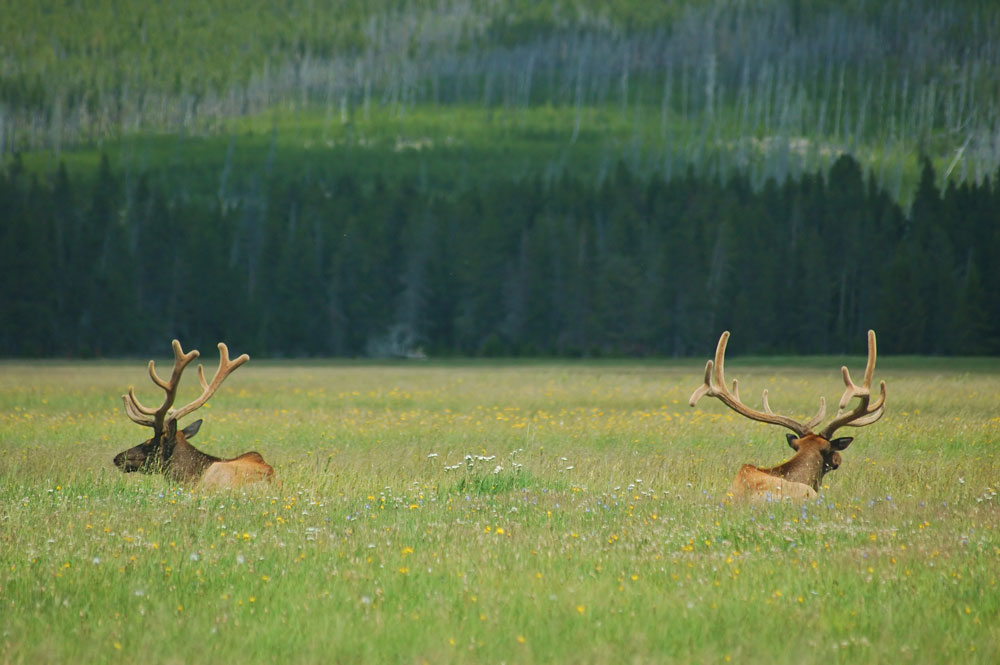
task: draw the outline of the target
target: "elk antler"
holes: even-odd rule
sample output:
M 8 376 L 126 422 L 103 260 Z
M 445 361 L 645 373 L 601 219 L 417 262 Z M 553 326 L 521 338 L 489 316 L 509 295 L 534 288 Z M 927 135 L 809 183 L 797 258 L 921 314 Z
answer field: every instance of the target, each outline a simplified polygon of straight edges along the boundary
M 199 378 L 203 391 L 200 397 L 181 408 L 168 414 L 168 420 L 176 421 L 200 407 L 213 395 L 230 373 L 249 360 L 249 354 L 243 354 L 230 362 L 228 349 L 226 345 L 220 342 L 218 345 L 220 356 L 219 366 L 210 384 L 206 382 L 203 367 L 200 363 L 198 369 Z
M 165 381 L 156 374 L 154 360 L 149 361 L 149 373 L 152 381 L 166 393 L 162 404 L 156 410 L 144 406 L 136 399 L 134 386 L 130 386 L 127 394 L 122 396 L 126 412 L 130 419 L 139 425 L 152 427 L 157 434 L 162 434 L 165 423 L 178 420 L 203 405 L 214 393 L 229 374 L 238 367 L 249 360 L 249 356 L 244 354 L 230 362 L 228 349 L 224 343 L 219 343 L 220 357 L 220 365 L 210 385 L 206 382 L 203 367 L 199 364 L 198 370 L 203 392 L 200 397 L 178 410 L 171 409 L 175 400 L 180 377 L 187 365 L 200 355 L 196 349 L 184 354 L 179 341 L 175 339 L 171 342 L 175 359 L 170 381 Z
M 128 393 L 122 396 L 126 412 L 130 419 L 139 425 L 151 427 L 158 433 L 162 433 L 166 416 L 176 397 L 177 387 L 182 373 L 188 364 L 200 354 L 196 349 L 185 354 L 178 340 L 174 339 L 172 343 L 174 358 L 174 367 L 169 381 L 162 380 L 155 371 L 155 361 L 150 360 L 148 366 L 150 377 L 155 384 L 165 391 L 164 401 L 156 410 L 144 406 L 136 399 L 134 386 L 129 386 Z
M 741 402 L 738 393 L 738 381 L 734 378 L 732 393 L 727 389 L 724 374 L 724 357 L 730 332 L 726 331 L 720 336 L 714 360 L 708 360 L 706 364 L 704 384 L 694 391 L 689 402 L 693 407 L 700 398 L 706 395 L 717 398 L 736 412 L 750 419 L 766 423 L 779 425 L 788 428 L 801 438 L 810 432 L 825 416 L 826 411 L 825 398 L 820 398 L 820 407 L 816 415 L 807 422 L 802 423 L 791 418 L 773 413 L 768 404 L 768 393 L 765 388 L 762 397 L 764 412 L 751 409 Z
M 874 423 L 881 418 L 884 413 L 886 394 L 886 387 L 885 380 L 881 381 L 879 397 L 874 404 L 870 404 L 870 386 L 876 362 L 876 338 L 873 330 L 868 330 L 868 357 L 862 386 L 858 386 L 852 381 L 848 368 L 843 365 L 841 369 L 846 388 L 839 404 L 838 413 L 834 420 L 827 425 L 819 435 L 828 440 L 838 428 L 845 426 L 860 427 Z M 850 412 L 844 413 L 849 401 L 856 397 L 860 398 L 858 405 Z

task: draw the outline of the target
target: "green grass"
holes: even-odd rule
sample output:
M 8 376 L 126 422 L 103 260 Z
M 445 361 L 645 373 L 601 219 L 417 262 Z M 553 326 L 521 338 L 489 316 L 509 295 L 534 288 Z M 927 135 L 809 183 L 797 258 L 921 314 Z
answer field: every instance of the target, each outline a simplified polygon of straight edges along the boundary
M 686 398 L 700 380 L 700 363 L 624 362 L 385 364 L 254 362 L 238 371 L 200 414 L 206 422 L 194 444 L 224 457 L 256 448 L 275 468 L 282 483 L 212 495 L 156 477 L 118 474 L 109 460 L 146 434 L 124 417 L 119 396 L 132 383 L 150 401 L 154 393 L 141 362 L 0 364 L 0 662 L 444 662 L 596 662 L 995 663 L 1000 657 L 1000 505 L 998 499 L 1000 373 L 995 360 L 983 365 L 886 358 L 875 372 L 889 384 L 889 411 L 882 421 L 858 431 L 840 469 L 827 477 L 820 500 L 800 505 L 732 506 L 724 494 L 740 463 L 776 464 L 788 456 L 782 431 L 739 418 L 710 400 L 690 409 Z M 841 390 L 837 359 L 796 363 L 735 358 L 728 365 L 751 405 L 768 386 L 773 407 L 800 416 L 812 412 L 820 394 L 835 402 Z M 194 393 L 190 377 L 178 400 Z
M 312 107 L 229 118 L 201 131 L 169 132 L 141 131 L 88 142 L 32 150 L 22 154 L 25 165 L 35 173 L 50 174 L 63 161 L 71 174 L 90 178 L 105 153 L 116 171 L 150 176 L 153 182 L 173 196 L 215 201 L 217 197 L 244 198 L 272 181 L 321 180 L 348 175 L 363 183 L 375 178 L 407 178 L 428 189 L 445 193 L 498 180 L 559 177 L 567 173 L 591 182 L 610 175 L 621 161 L 639 175 L 681 176 L 690 167 L 701 173 L 747 174 L 759 185 L 772 170 L 768 163 L 783 161 L 789 176 L 826 171 L 841 154 L 851 153 L 897 200 L 908 204 L 919 180 L 921 151 L 876 133 L 849 147 L 839 137 L 818 135 L 799 136 L 762 128 L 746 132 L 734 110 L 724 111 L 710 121 L 671 112 L 664 117 L 657 103 L 623 110 L 616 104 L 581 106 L 544 104 L 517 108 L 423 104 L 404 109 L 374 105 L 366 112 L 356 106 L 345 118 L 336 110 Z M 939 174 L 947 171 L 955 154 L 952 140 L 926 143 L 923 150 Z
M 87 175 L 95 170 L 102 152 L 107 154 L 116 170 L 153 173 L 156 180 L 195 194 L 216 196 L 228 160 L 228 194 L 237 194 L 267 173 L 280 180 L 351 175 L 362 182 L 374 176 L 419 178 L 435 189 L 453 189 L 455 185 L 565 171 L 593 177 L 602 166 L 602 152 L 607 151 L 617 160 L 619 146 L 633 135 L 631 125 L 611 109 L 586 109 L 579 139 L 571 144 L 574 110 L 565 108 L 541 107 L 513 110 L 425 105 L 399 114 L 387 108 L 373 107 L 365 118 L 359 109 L 344 123 L 336 111 L 332 116 L 319 109 L 300 112 L 278 112 L 230 120 L 223 131 L 181 135 L 146 131 L 91 145 L 77 146 L 59 151 L 39 150 L 24 154 L 25 164 L 36 171 L 51 172 L 63 160 L 71 174 Z M 614 168 L 615 162 L 610 160 L 603 168 Z

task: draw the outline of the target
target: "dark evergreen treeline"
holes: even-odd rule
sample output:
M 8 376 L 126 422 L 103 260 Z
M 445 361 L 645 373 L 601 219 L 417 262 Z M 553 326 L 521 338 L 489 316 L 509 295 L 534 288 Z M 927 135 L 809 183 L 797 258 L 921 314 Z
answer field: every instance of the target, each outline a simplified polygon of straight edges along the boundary
M 272 180 L 233 201 L 189 201 L 156 187 L 153 179 L 118 176 L 105 159 L 93 179 L 71 179 L 63 167 L 44 180 L 29 174 L 15 158 L 0 178 L 0 354 L 7 356 L 164 354 L 172 336 L 204 349 L 223 339 L 240 351 L 269 355 L 398 355 L 421 348 L 433 354 L 684 355 L 704 352 L 724 328 L 733 330 L 745 352 L 835 353 L 862 350 L 866 328 L 876 327 L 883 353 L 1000 354 L 1000 273 L 993 264 L 1000 251 L 1000 186 L 962 184 L 939 191 L 928 162 L 909 216 L 862 173 L 856 161 L 844 156 L 827 172 L 754 189 L 740 176 L 723 183 L 688 176 L 670 181 L 637 178 L 623 166 L 598 185 L 576 179 L 509 181 L 443 195 L 424 193 L 415 182 Z

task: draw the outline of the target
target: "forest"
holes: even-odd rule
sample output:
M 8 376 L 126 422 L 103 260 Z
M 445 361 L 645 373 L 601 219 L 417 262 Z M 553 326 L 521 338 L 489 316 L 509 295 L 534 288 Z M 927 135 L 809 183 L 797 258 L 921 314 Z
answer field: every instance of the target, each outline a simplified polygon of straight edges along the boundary
M 824 354 L 862 351 L 867 327 L 879 330 L 880 349 L 889 354 L 1000 354 L 1000 285 L 992 262 L 1000 253 L 1000 188 L 993 180 L 938 189 L 933 166 L 927 160 L 908 215 L 851 157 L 843 156 L 827 171 L 752 188 L 745 176 L 726 179 L 639 177 L 622 163 L 599 185 L 574 177 L 497 180 L 448 193 L 424 193 L 416 182 L 357 179 L 270 181 L 239 203 L 183 201 L 142 176 L 128 186 L 105 157 L 93 178 L 73 178 L 63 166 L 40 178 L 14 159 L 0 178 L 0 312 L 0 354 L 7 356 L 106 356 L 159 354 L 173 336 L 206 348 L 222 338 L 241 351 L 279 357 L 330 356 L 686 356 L 705 350 L 723 329 L 732 329 L 746 352 Z
M 991 258 L 1000 250 L 1000 7 L 985 1 L 750 0 L 686 1 L 359 0 L 270 2 L 97 0 L 0 2 L 0 202 L 0 356 L 104 357 L 162 352 L 171 336 L 208 347 L 222 337 L 238 348 L 270 356 L 696 356 L 723 328 L 732 328 L 752 353 L 841 353 L 861 350 L 866 328 L 877 328 L 886 353 L 1000 354 L 1000 300 Z
M 436 181 L 456 149 L 467 153 L 477 170 L 554 178 L 566 170 L 600 180 L 622 160 L 638 175 L 673 177 L 692 167 L 701 175 L 726 178 L 732 171 L 747 175 L 753 185 L 828 169 L 840 154 L 850 153 L 905 207 L 915 194 L 922 155 L 932 160 L 941 181 L 980 183 L 1000 167 L 997 133 L 1000 111 L 1000 6 L 985 0 L 885 0 L 685 0 L 667 3 L 644 0 L 595 1 L 346 0 L 273 2 L 98 0 L 84 2 L 0 0 L 0 147 L 0 158 L 24 153 L 27 168 L 46 173 L 64 159 L 70 170 L 94 170 L 105 151 L 127 172 L 175 169 L 177 189 L 197 189 L 207 171 L 244 184 L 255 176 L 245 159 L 246 144 L 271 135 L 267 144 L 302 172 L 353 151 L 366 153 L 366 173 L 396 171 L 393 149 L 422 148 L 424 159 L 405 174 Z

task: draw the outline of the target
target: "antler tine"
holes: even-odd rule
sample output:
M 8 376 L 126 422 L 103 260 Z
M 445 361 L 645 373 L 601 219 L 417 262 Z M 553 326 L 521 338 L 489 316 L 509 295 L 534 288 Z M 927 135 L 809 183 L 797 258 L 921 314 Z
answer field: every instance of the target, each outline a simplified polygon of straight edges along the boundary
M 875 422 L 881 418 L 884 414 L 884 410 L 886 393 L 885 382 L 881 380 L 880 387 L 880 395 L 874 404 L 868 407 L 869 413 L 852 420 L 843 424 L 846 426 L 857 427 L 865 426 Z
M 712 388 L 711 379 L 713 368 L 713 360 L 708 360 L 706 364 L 704 383 L 693 392 L 689 400 L 689 405 L 693 407 L 702 397 L 708 394 L 712 394 Z
M 846 388 L 841 400 L 839 409 L 843 409 L 853 396 L 864 396 L 870 394 L 870 386 L 874 371 L 877 352 L 875 334 L 873 330 L 868 330 L 868 353 L 863 383 L 860 387 L 855 384 L 851 378 L 849 370 L 845 365 L 841 369 Z
M 810 431 L 818 425 L 826 416 L 826 402 L 825 397 L 820 396 L 820 405 L 816 414 L 805 424 L 806 428 Z
M 248 354 L 243 354 L 230 362 L 228 347 L 221 341 L 218 345 L 220 357 L 219 366 L 211 382 L 206 382 L 203 367 L 199 364 L 199 378 L 202 388 L 202 393 L 198 398 L 178 410 L 172 410 L 168 415 L 169 420 L 176 421 L 205 404 L 217 390 L 230 373 L 250 359 Z
M 127 416 L 134 422 L 142 426 L 155 427 L 154 411 L 143 406 L 139 403 L 135 396 L 133 386 L 129 386 L 128 393 L 121 396 L 123 401 Z
M 864 387 L 869 390 L 874 371 L 877 353 L 875 331 L 870 329 L 867 334 L 868 354 L 864 378 Z
M 715 369 L 714 374 L 715 383 L 720 387 L 723 393 L 726 389 L 726 383 L 724 375 L 724 368 L 725 354 L 730 335 L 730 331 L 724 331 L 720 337 L 717 347 L 714 360 L 714 365 Z
M 724 357 L 730 333 L 726 331 L 721 334 L 714 359 L 706 362 L 705 383 L 694 391 L 689 402 L 692 407 L 702 397 L 706 395 L 716 397 L 731 409 L 748 418 L 761 422 L 783 426 L 794 432 L 801 438 L 811 431 L 811 426 L 799 422 L 791 418 L 775 414 L 769 407 L 766 389 L 763 394 L 764 411 L 756 411 L 743 404 L 738 395 L 738 381 L 734 379 L 732 392 L 727 390 L 724 374 Z M 825 400 L 821 405 L 821 412 L 825 414 Z
M 142 405 L 136 397 L 134 387 L 130 386 L 127 394 L 122 396 L 126 411 L 129 418 L 138 424 L 154 428 L 157 433 L 162 432 L 165 417 L 176 398 L 177 389 L 181 375 L 188 364 L 200 354 L 196 349 L 185 354 L 179 342 L 176 338 L 172 342 L 172 348 L 174 355 L 174 365 L 169 381 L 165 381 L 156 373 L 154 360 L 150 360 L 148 364 L 148 370 L 151 380 L 166 393 L 160 407 L 155 409 Z
M 877 354 L 876 340 L 874 330 L 868 330 L 868 356 L 864 376 L 863 384 L 859 386 L 854 383 L 846 366 L 841 367 L 842 376 L 845 384 L 845 390 L 840 401 L 837 417 L 826 426 L 821 434 L 824 438 L 829 439 L 836 430 L 843 426 L 861 427 L 875 422 L 883 415 L 886 396 L 886 387 L 885 382 L 881 381 L 879 398 L 872 405 L 870 388 L 875 366 Z M 848 404 L 855 397 L 859 398 L 859 404 L 849 412 L 844 412 Z
M 157 409 L 146 407 L 139 402 L 135 395 L 135 387 L 130 385 L 128 391 L 128 395 L 123 395 L 123 399 L 127 399 L 131 404 L 131 408 L 134 408 L 137 413 L 152 416 L 156 414 Z
M 820 405 L 816 414 L 808 421 L 804 424 L 805 430 L 810 431 L 824 419 L 826 414 L 826 402 L 825 398 L 821 396 L 820 399 Z M 773 415 L 768 403 L 768 393 L 767 389 L 763 389 L 762 400 L 765 413 L 769 415 Z
M 157 374 L 155 370 L 155 360 L 150 360 L 148 368 L 151 379 L 160 387 L 166 391 L 173 389 L 176 393 L 176 388 L 181 374 L 189 363 L 200 355 L 198 350 L 193 350 L 185 354 L 178 340 L 174 339 L 172 342 L 172 348 L 174 355 L 174 365 L 170 380 L 166 381 L 162 380 Z
M 722 385 L 724 390 L 725 385 L 723 364 L 725 351 L 728 339 L 730 335 L 729 331 L 724 331 L 722 334 L 718 343 L 714 361 L 710 359 L 706 363 L 705 369 L 704 384 L 694 391 L 689 401 L 689 406 L 694 406 L 704 395 L 714 396 L 718 396 L 719 392 L 714 385 Z

